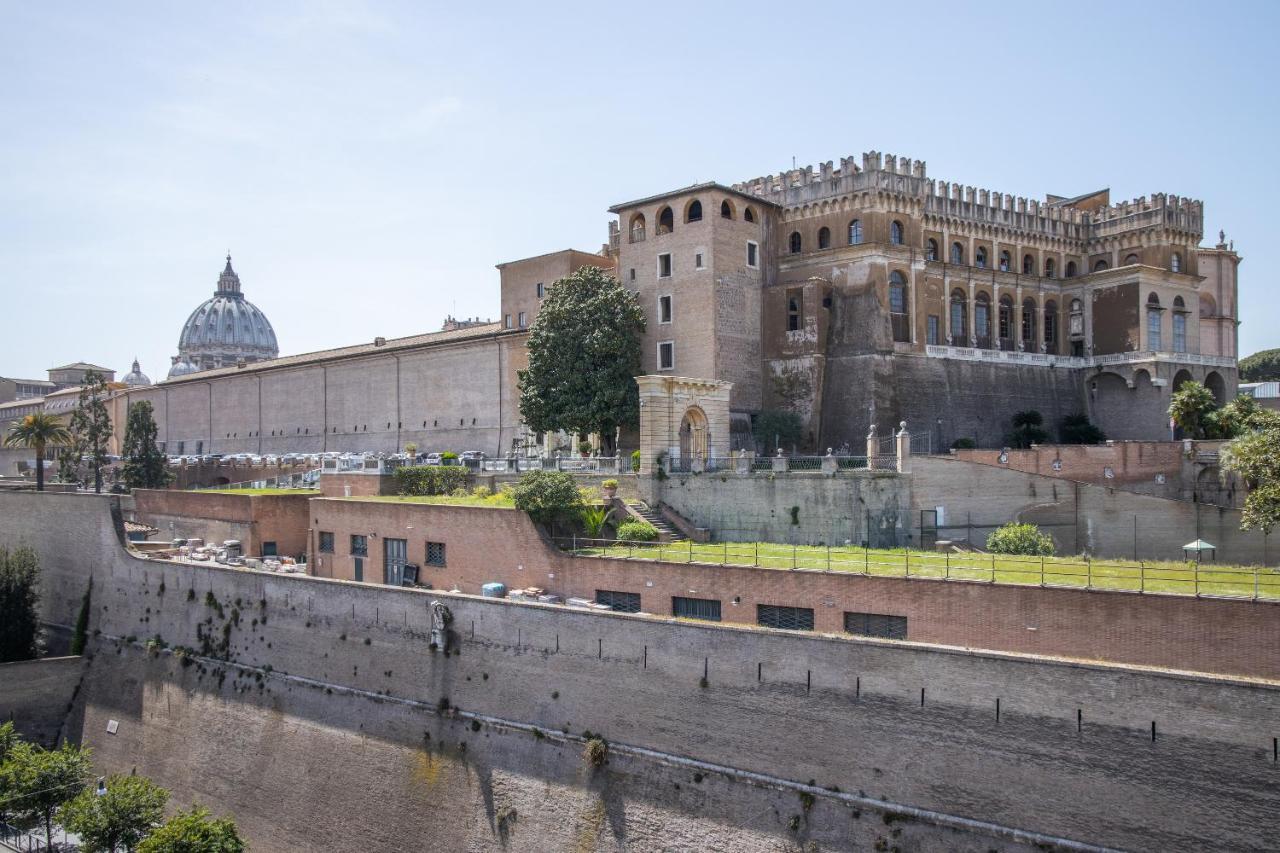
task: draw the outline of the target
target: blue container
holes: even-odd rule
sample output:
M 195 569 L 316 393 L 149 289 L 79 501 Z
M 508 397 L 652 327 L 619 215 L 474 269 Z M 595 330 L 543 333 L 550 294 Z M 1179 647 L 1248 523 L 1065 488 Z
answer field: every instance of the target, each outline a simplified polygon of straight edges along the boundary
M 482 584 L 482 597 L 489 597 L 502 598 L 506 596 L 506 589 L 505 584 L 496 582 Z

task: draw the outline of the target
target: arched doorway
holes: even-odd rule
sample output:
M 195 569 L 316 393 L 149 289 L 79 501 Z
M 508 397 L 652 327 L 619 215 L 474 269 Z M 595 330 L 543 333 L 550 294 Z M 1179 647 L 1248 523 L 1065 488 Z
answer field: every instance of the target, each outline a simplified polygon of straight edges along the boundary
M 1227 403 L 1225 382 L 1221 375 L 1215 371 L 1210 371 L 1205 378 L 1205 385 L 1212 393 L 1218 405 L 1222 406 Z
M 696 460 L 700 468 L 707 461 L 710 438 L 707 416 L 700 407 L 692 406 L 683 415 L 679 431 L 680 463 L 681 470 L 692 470 Z

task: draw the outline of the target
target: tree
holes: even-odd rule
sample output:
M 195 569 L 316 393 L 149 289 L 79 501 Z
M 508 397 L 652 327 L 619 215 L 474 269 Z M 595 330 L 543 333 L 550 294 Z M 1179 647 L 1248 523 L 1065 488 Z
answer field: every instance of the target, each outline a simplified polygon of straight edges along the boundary
M 95 492 L 102 493 L 102 468 L 108 462 L 107 443 L 111 435 L 111 421 L 106 405 L 109 389 L 103 376 L 95 371 L 86 371 L 84 384 L 80 391 L 77 407 L 70 419 L 70 429 L 73 443 L 82 451 L 82 455 L 88 455 L 88 465 L 93 472 Z
M 1044 443 L 1048 438 L 1048 433 L 1042 428 L 1043 416 L 1037 410 L 1027 410 L 1015 413 L 1012 418 L 1013 429 L 1006 437 L 1006 443 L 1011 447 L 1021 449 L 1028 449 L 1034 444 Z
M 1044 556 L 1052 556 L 1055 548 L 1052 536 L 1042 532 L 1033 524 L 1012 522 L 1002 526 L 991 533 L 988 537 L 986 545 L 989 552 L 1001 554 Z
M 1280 380 L 1280 348 L 1260 351 L 1240 360 L 1238 364 L 1241 380 L 1247 382 L 1275 381 Z
M 622 287 L 614 277 L 595 267 L 584 267 L 550 285 L 530 330 L 528 342 L 529 367 L 518 372 L 521 415 L 531 432 L 563 431 L 576 435 L 599 433 L 609 456 L 613 453 L 616 428 L 638 424 L 638 389 L 633 378 L 641 372 L 640 337 L 645 329 L 645 317 L 635 294 Z
M 137 853 L 242 853 L 246 848 L 231 818 L 212 818 L 206 809 L 197 807 L 188 812 L 180 812 L 157 829 L 138 846 Z
M 47 750 L 25 742 L 18 742 L 11 751 L 5 766 L 5 779 L 8 790 L 10 812 L 20 820 L 39 822 L 45 829 L 47 846 L 52 847 L 52 829 L 55 815 L 83 790 L 90 773 L 90 750 L 65 743 L 59 750 Z
M 126 486 L 130 489 L 141 488 L 164 488 L 171 480 L 165 456 L 159 449 L 156 442 L 157 428 L 153 415 L 152 404 L 147 400 L 129 405 L 128 416 L 122 451 L 124 459 L 123 474 Z
M 106 780 L 104 794 L 88 787 L 64 806 L 60 819 L 63 827 L 81 837 L 81 849 L 89 853 L 113 853 L 119 846 L 132 853 L 142 839 L 161 823 L 169 792 L 145 777 L 114 775 Z
M 764 448 L 764 452 L 768 453 L 780 447 L 795 447 L 801 440 L 803 433 L 803 426 L 800 418 L 795 412 L 787 410 L 764 410 L 753 417 L 752 430 L 757 445 Z
M 1170 417 L 1183 432 L 1184 436 L 1191 439 L 1205 439 L 1213 428 L 1211 415 L 1218 407 L 1212 392 L 1202 384 L 1194 381 L 1186 381 L 1173 394 L 1168 412 Z
M 30 447 L 35 453 L 37 491 L 44 491 L 44 457 L 47 446 L 68 443 L 71 439 L 69 432 L 55 416 L 41 411 L 28 415 L 11 427 L 4 442 L 7 447 Z
M 1220 460 L 1222 470 L 1234 473 L 1241 477 L 1250 490 L 1246 498 L 1241 527 L 1245 529 L 1259 529 L 1268 534 L 1280 518 L 1280 414 L 1260 409 L 1248 419 L 1246 432 L 1233 440 L 1221 451 Z
M 1059 429 L 1059 435 L 1061 444 L 1096 445 L 1106 441 L 1106 437 L 1102 430 L 1095 425 L 1091 423 L 1087 415 L 1082 413 L 1064 416 Z
M 539 470 L 525 473 L 511 491 L 515 508 L 527 512 L 534 521 L 551 524 L 563 518 L 579 516 L 583 505 L 582 496 L 572 475 L 564 472 Z
M 41 651 L 40 630 L 37 605 L 39 601 L 38 578 L 38 559 L 32 548 L 21 547 L 11 550 L 0 548 L 0 662 L 8 662 L 35 659 Z
M 1252 396 L 1242 394 L 1226 405 L 1211 412 L 1207 419 L 1206 438 L 1233 439 L 1243 435 L 1252 428 L 1255 420 L 1262 409 Z

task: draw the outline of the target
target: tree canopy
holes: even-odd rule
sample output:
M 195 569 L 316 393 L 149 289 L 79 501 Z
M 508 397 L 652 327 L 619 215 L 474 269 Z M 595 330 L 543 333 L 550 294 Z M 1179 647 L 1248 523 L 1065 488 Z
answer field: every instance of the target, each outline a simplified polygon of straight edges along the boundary
M 112 853 L 120 846 L 131 852 L 161 821 L 170 793 L 145 777 L 114 775 L 105 780 L 105 792 L 101 794 L 91 788 L 86 788 L 63 808 L 59 822 L 68 830 L 77 834 L 81 840 L 81 849 L 87 853 Z
M 39 622 L 37 606 L 40 597 L 38 587 L 38 557 L 31 548 L 21 547 L 11 550 L 0 547 L 0 662 L 8 662 L 35 659 L 41 651 Z
M 7 811 L 21 820 L 38 822 L 45 828 L 46 842 L 51 848 L 54 818 L 64 806 L 82 791 L 90 774 L 90 751 L 65 742 L 58 750 L 46 750 L 36 745 L 20 741 L 13 746 L 3 766 L 3 778 L 0 785 L 5 791 L 8 804 Z
M 1210 437 L 1214 427 L 1211 415 L 1218 407 L 1213 393 L 1201 383 L 1187 380 L 1173 394 L 1168 412 L 1170 417 L 1183 432 L 1184 436 L 1191 439 L 1205 439 Z
M 553 523 L 558 520 L 578 516 L 583 504 L 582 496 L 572 475 L 564 472 L 539 470 L 525 473 L 512 490 L 513 503 L 517 509 L 527 512 L 533 520 L 544 523 Z
M 1221 452 L 1221 466 L 1223 470 L 1238 474 L 1249 488 L 1242 517 L 1242 529 L 1259 529 L 1268 534 L 1280 518 L 1280 413 L 1257 408 L 1243 421 L 1241 434 L 1230 442 Z
M 584 267 L 550 285 L 531 328 L 528 341 L 529 367 L 518 372 L 521 417 L 533 432 L 564 431 L 578 435 L 600 434 L 611 453 L 616 427 L 638 424 L 638 391 L 634 378 L 641 371 L 640 342 L 646 319 L 635 294 L 622 287 L 615 277 L 595 267 Z
M 106 402 L 110 392 L 103 375 L 91 370 L 86 372 L 84 384 L 79 394 L 77 407 L 70 419 L 71 443 L 60 459 L 60 473 L 65 479 L 67 470 L 77 471 L 83 456 L 88 455 L 88 467 L 92 471 L 95 491 L 100 493 L 102 485 L 102 469 L 108 462 L 107 443 L 111 435 L 111 424 Z
M 242 853 L 246 848 L 231 818 L 213 818 L 206 808 L 197 807 L 188 812 L 180 812 L 149 835 L 137 848 L 137 853 Z
M 157 429 L 150 401 L 140 401 L 129 406 L 128 417 L 122 452 L 124 458 L 123 477 L 128 488 L 163 488 L 171 479 L 165 456 L 159 449 L 156 441 Z
M 766 410 L 758 413 L 753 419 L 752 430 L 755 440 L 767 455 L 779 448 L 795 448 L 801 441 L 803 434 L 803 425 L 801 419 L 795 412 L 788 410 Z
M 6 447 L 30 447 L 35 453 L 37 491 L 42 491 L 44 486 L 44 456 L 48 445 L 64 444 L 70 442 L 71 438 L 70 434 L 56 416 L 43 412 L 36 412 L 26 416 L 12 426 L 4 440 Z
M 1006 443 L 1011 447 L 1021 449 L 1030 448 L 1032 444 L 1043 444 L 1048 438 L 1048 433 L 1042 428 L 1043 420 L 1042 414 L 1036 410 L 1017 411 L 1012 418 L 1012 430 L 1006 436 Z
M 1259 351 L 1239 361 L 1238 365 L 1241 381 L 1249 382 L 1280 381 L 1280 348 Z

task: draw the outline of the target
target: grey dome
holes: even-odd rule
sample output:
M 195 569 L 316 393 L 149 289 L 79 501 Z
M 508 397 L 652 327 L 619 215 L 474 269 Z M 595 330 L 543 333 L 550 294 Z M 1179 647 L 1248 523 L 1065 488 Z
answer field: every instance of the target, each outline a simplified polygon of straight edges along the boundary
M 179 341 L 179 358 L 200 370 L 234 365 L 240 361 L 250 362 L 276 358 L 279 352 L 276 337 L 270 322 L 259 308 L 244 298 L 238 276 L 233 269 L 228 254 L 226 265 L 219 278 L 215 294 L 195 309 L 184 324 Z M 176 375 L 171 368 L 170 377 Z
M 138 360 L 135 358 L 132 365 L 131 371 L 123 377 L 122 381 L 128 386 L 133 387 L 140 387 L 152 385 L 151 379 L 141 372 Z
M 198 372 L 198 368 L 190 362 L 175 356 L 173 364 L 168 373 L 166 378 L 173 378 Z

